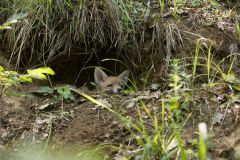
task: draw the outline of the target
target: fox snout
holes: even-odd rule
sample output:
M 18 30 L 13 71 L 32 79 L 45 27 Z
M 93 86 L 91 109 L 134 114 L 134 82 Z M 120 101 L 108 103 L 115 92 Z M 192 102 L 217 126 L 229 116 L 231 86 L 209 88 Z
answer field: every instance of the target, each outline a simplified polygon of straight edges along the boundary
M 116 94 L 121 90 L 127 85 L 129 75 L 129 71 L 127 70 L 123 72 L 118 76 L 108 76 L 103 70 L 98 67 L 96 67 L 94 73 L 94 78 L 96 83 L 97 89 L 97 90 L 104 91 Z
M 111 88 L 113 89 L 109 91 L 111 91 L 115 94 L 119 93 L 119 91 L 123 88 L 116 86 L 118 87 Z

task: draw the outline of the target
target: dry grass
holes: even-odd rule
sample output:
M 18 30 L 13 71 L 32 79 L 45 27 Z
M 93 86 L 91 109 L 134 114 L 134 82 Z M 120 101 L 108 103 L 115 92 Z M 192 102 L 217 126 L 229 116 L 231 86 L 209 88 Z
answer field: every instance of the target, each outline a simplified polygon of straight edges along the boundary
M 135 3 L 131 2 L 117 1 L 107 0 L 109 1 L 100 1 L 96 0 L 88 1 L 86 0 L 77 2 L 73 1 L 55 1 L 57 2 L 48 1 L 44 2 L 40 1 L 29 1 L 25 0 L 10 2 L 2 1 L 9 10 L 16 12 L 23 12 L 28 13 L 28 16 L 5 34 L 4 43 L 9 45 L 4 48 L 12 52 L 11 53 L 10 61 L 16 61 L 16 67 L 18 68 L 20 64 L 25 67 L 35 66 L 41 62 L 41 64 L 45 64 L 53 62 L 58 57 L 62 55 L 67 55 L 77 51 L 77 54 L 87 54 L 93 52 L 97 53 L 102 50 L 116 48 L 119 53 L 123 50 L 131 49 L 131 53 L 135 53 L 138 44 L 136 28 L 136 23 L 142 24 L 141 16 L 145 9 L 145 6 L 141 3 L 137 3 L 140 8 L 136 11 Z M 3 16 L 10 17 L 12 13 L 7 11 Z

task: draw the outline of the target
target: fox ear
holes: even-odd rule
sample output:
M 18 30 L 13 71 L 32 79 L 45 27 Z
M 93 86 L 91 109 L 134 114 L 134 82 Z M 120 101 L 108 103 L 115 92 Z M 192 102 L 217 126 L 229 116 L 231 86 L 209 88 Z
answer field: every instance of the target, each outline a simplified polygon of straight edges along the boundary
M 118 77 L 123 83 L 122 85 L 124 86 L 128 84 L 127 83 L 129 79 L 129 71 L 127 70 L 123 71 Z
M 108 76 L 107 75 L 101 68 L 97 67 L 95 67 L 94 76 L 95 82 L 98 83 L 105 81 Z

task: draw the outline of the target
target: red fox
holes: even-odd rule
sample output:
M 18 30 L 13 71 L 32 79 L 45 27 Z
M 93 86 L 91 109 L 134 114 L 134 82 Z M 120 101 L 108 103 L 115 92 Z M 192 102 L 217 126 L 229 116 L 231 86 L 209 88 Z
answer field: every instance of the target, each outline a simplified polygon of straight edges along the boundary
M 102 91 L 111 92 L 115 94 L 117 93 L 124 88 L 127 84 L 129 76 L 129 71 L 127 70 L 123 71 L 119 76 L 108 76 L 103 70 L 98 67 L 96 67 L 94 73 L 94 80 L 95 78 L 96 87 L 98 91 Z

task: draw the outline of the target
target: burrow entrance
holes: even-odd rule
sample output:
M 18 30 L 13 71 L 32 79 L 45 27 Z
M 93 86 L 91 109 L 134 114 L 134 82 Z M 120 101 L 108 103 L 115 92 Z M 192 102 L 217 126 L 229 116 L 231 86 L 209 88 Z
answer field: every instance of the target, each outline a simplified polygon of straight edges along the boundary
M 94 82 L 94 68 L 97 66 L 103 67 L 108 75 L 117 75 L 122 71 L 126 69 L 128 69 L 129 65 L 125 65 L 126 61 L 121 54 L 117 53 L 114 49 L 110 51 L 102 51 L 97 53 L 93 52 L 83 53 L 77 53 L 77 52 L 62 56 L 56 59 L 54 63 L 52 63 L 51 67 L 53 68 L 56 73 L 56 76 L 54 76 L 53 80 L 58 82 L 63 83 L 79 86 L 81 86 L 89 82 Z

